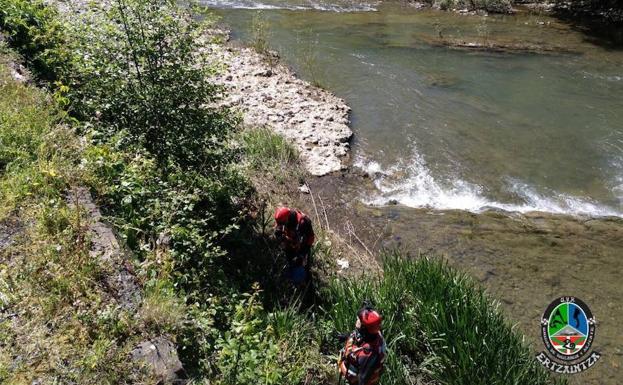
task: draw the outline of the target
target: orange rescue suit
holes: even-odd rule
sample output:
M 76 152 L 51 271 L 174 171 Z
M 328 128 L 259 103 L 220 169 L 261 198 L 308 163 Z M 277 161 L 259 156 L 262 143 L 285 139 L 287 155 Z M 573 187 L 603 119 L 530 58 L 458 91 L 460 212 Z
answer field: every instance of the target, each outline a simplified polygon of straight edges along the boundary
M 353 332 L 346 341 L 345 346 L 342 350 L 338 362 L 339 369 L 342 376 L 347 380 L 350 385 L 375 385 L 379 383 L 380 378 L 382 371 L 386 353 L 386 346 L 381 333 L 379 332 L 372 341 L 364 341 L 357 332 Z

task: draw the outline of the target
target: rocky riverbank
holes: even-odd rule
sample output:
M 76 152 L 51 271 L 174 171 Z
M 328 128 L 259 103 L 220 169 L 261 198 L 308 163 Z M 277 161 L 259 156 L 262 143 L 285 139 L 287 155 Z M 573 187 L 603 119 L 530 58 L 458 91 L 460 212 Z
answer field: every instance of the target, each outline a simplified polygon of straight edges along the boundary
M 214 58 L 225 65 L 224 71 L 216 76 L 216 82 L 226 87 L 223 104 L 241 112 L 245 126 L 254 127 L 265 126 L 289 139 L 298 149 L 307 171 L 313 175 L 320 176 L 343 169 L 348 158 L 349 144 L 352 132 L 349 126 L 349 117 L 350 109 L 343 100 L 325 90 L 313 86 L 307 82 L 297 78 L 295 73 L 283 64 L 270 64 L 275 61 L 275 57 L 269 58 L 259 54 L 250 48 L 240 48 L 225 44 L 213 44 L 212 51 Z

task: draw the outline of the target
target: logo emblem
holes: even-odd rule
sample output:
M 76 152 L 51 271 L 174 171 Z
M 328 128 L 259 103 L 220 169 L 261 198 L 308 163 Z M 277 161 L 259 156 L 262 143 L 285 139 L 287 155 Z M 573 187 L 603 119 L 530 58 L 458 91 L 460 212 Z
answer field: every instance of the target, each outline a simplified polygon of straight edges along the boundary
M 569 374 L 578 373 L 592 367 L 601 356 L 598 352 L 593 352 L 587 359 L 577 362 L 588 353 L 595 337 L 596 324 L 590 308 L 580 299 L 573 297 L 560 297 L 553 301 L 546 309 L 541 320 L 541 337 L 548 353 L 542 352 L 537 355 L 537 359 L 542 365 L 555 372 Z

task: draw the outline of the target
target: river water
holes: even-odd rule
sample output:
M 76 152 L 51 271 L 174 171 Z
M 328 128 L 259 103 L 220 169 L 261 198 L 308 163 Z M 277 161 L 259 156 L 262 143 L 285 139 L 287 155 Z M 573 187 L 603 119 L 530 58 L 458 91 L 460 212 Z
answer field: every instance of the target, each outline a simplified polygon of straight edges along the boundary
M 260 3 L 249 1 L 214 0 L 214 6 L 227 7 L 262 8 L 261 17 L 266 25 L 271 45 L 302 77 L 316 82 L 344 98 L 353 109 L 352 124 L 355 134 L 353 153 L 356 165 L 376 173 L 377 193 L 365 198 L 371 203 L 382 204 L 392 199 L 411 207 L 427 206 L 441 209 L 462 209 L 477 211 L 487 206 L 512 210 L 623 216 L 623 52 L 607 50 L 586 42 L 581 34 L 550 18 L 539 16 L 464 16 L 451 13 L 420 11 L 394 5 L 287 2 Z M 249 41 L 258 10 L 230 9 L 218 12 L 232 28 L 234 38 Z M 525 48 L 535 47 L 552 51 L 548 55 L 528 52 L 495 53 L 443 47 L 442 42 L 515 45 Z
M 370 187 L 362 188 L 359 180 L 321 183 L 318 190 L 337 197 L 335 213 L 348 211 L 347 218 L 329 218 L 336 223 L 352 220 L 360 224 L 362 238 L 378 246 L 391 241 L 412 250 L 445 254 L 480 280 L 498 300 L 539 351 L 538 325 L 540 314 L 554 297 L 572 294 L 586 300 L 601 321 L 595 345 L 605 356 L 589 374 L 571 378 L 571 384 L 619 384 L 622 377 L 623 338 L 616 325 L 623 312 L 619 274 L 623 268 L 623 220 L 602 217 L 623 217 L 623 51 L 600 46 L 572 27 L 545 15 L 469 16 L 446 12 L 419 11 L 396 4 L 262 0 L 207 0 L 232 30 L 233 39 L 252 42 L 254 25 L 264 24 L 272 47 L 303 78 L 321 85 L 344 99 L 352 108 L 352 126 L 355 136 L 352 145 L 353 166 L 370 174 Z M 527 214 L 498 214 L 491 207 Z M 393 200 L 401 205 L 384 206 Z

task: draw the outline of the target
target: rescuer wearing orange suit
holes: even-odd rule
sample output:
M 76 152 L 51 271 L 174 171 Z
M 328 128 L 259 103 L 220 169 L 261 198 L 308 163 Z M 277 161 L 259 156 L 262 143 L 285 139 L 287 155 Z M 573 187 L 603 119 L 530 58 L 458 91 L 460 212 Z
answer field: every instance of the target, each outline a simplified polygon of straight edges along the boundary
M 386 345 L 380 330 L 381 326 L 382 318 L 378 312 L 368 305 L 365 305 L 358 313 L 354 332 L 347 336 L 344 336 L 345 341 L 345 345 L 340 354 L 338 365 L 340 372 L 340 376 L 346 380 L 350 385 L 377 385 L 380 380 L 386 353 Z
M 279 207 L 276 211 L 274 216 L 275 222 L 275 237 L 282 242 L 288 263 L 288 275 L 291 280 L 296 286 L 300 286 L 308 281 L 310 277 L 311 257 L 311 248 L 315 241 L 315 236 L 310 218 L 299 210 L 292 209 L 287 207 Z

